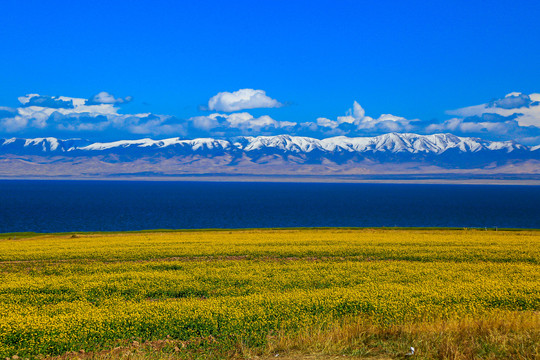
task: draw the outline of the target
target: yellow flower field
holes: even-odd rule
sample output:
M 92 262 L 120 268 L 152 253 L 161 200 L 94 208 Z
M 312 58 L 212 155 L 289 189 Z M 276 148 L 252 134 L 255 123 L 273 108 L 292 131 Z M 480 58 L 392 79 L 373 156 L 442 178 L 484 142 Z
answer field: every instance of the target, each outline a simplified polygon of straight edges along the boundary
M 523 316 L 529 319 L 524 342 L 531 346 L 520 349 L 509 347 L 501 357 L 532 358 L 538 354 L 538 313 L 540 306 L 540 231 L 418 230 L 366 229 L 301 229 L 297 230 L 260 230 L 149 232 L 106 234 L 46 235 L 24 238 L 0 237 L 0 358 L 51 356 L 80 350 L 99 351 L 135 341 L 141 342 L 170 338 L 188 344 L 203 339 L 213 339 L 197 343 L 197 347 L 220 348 L 220 354 L 239 354 L 238 345 L 262 354 L 277 338 L 300 336 L 310 329 L 335 329 L 337 323 L 361 322 L 385 331 L 402 326 L 451 323 L 477 318 L 502 319 Z M 487 351 L 486 358 L 496 356 L 499 350 Z

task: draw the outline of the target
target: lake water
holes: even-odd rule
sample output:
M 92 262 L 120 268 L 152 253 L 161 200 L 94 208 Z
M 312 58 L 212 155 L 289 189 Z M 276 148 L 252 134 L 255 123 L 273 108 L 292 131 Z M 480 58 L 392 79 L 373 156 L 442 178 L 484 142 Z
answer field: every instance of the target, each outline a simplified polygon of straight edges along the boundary
M 279 183 L 123 181 L 13 181 L 0 181 L 0 232 L 20 232 L 24 231 L 45 232 L 136 230 L 145 229 L 242 228 L 265 227 L 320 227 L 335 226 L 358 227 L 425 227 L 503 227 L 540 228 L 540 186 L 446 185 L 299 183 Z

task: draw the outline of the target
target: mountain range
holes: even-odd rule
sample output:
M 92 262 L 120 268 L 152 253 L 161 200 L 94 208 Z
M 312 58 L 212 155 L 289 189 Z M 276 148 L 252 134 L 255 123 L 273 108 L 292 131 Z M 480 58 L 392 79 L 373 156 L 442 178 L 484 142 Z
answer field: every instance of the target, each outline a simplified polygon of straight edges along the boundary
M 352 175 L 359 176 L 394 175 L 412 176 L 421 175 L 454 176 L 458 174 L 468 174 L 472 176 L 494 176 L 498 174 L 512 174 L 535 177 L 540 174 L 540 146 L 530 147 L 511 141 L 492 141 L 468 137 L 460 137 L 450 134 L 421 135 L 408 133 L 391 133 L 378 136 L 349 138 L 342 136 L 320 139 L 288 135 L 247 137 L 224 139 L 205 138 L 193 139 L 170 138 L 159 140 L 145 139 L 108 142 L 95 142 L 79 139 L 36 138 L 32 139 L 13 138 L 0 140 L 0 177 L 71 177 L 94 178 L 136 176 L 150 177 L 155 176 L 217 175 L 314 176 Z

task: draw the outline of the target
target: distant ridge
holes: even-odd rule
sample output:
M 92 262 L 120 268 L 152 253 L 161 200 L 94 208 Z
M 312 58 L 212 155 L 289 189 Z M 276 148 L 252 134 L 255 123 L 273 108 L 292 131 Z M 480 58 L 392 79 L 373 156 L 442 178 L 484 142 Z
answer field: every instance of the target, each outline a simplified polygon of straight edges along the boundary
M 193 151 L 202 150 L 227 150 L 236 149 L 248 152 L 268 148 L 298 153 L 308 153 L 316 150 L 328 152 L 340 151 L 359 152 L 388 152 L 397 153 L 402 152 L 419 153 L 423 152 L 440 154 L 450 149 L 457 149 L 462 152 L 476 152 L 484 150 L 505 150 L 509 152 L 517 150 L 538 150 L 540 146 L 530 148 L 512 141 L 491 141 L 470 137 L 460 137 L 450 134 L 421 135 L 409 133 L 390 133 L 372 137 L 349 137 L 341 136 L 328 138 L 320 140 L 315 138 L 285 135 L 248 137 L 238 137 L 231 139 L 200 138 L 189 140 L 178 138 L 170 138 L 159 140 L 155 140 L 147 138 L 136 140 L 122 140 L 111 142 L 98 142 L 92 143 L 86 140 L 75 139 L 61 140 L 54 137 L 26 139 L 17 138 L 5 139 L 0 139 L 0 152 L 5 153 L 15 150 L 27 149 L 31 151 L 36 150 L 43 152 L 94 151 L 101 151 L 119 148 L 137 148 L 160 149 L 170 147 L 176 147 L 189 148 Z
M 421 135 L 409 133 L 389 133 L 380 136 L 351 138 L 343 136 L 320 139 L 288 135 L 245 137 L 226 139 L 205 138 L 191 139 L 171 138 L 156 140 L 147 138 L 136 140 L 122 140 L 110 142 L 92 142 L 80 139 L 63 140 L 51 137 L 28 139 L 13 138 L 0 140 L 0 176 L 81 176 L 98 177 L 133 174 L 151 174 L 147 176 L 199 174 L 309 175 L 358 174 L 406 174 L 475 172 L 481 174 L 511 173 L 516 174 L 540 174 L 540 146 L 528 147 L 513 141 L 491 141 L 470 137 L 459 137 L 452 134 Z

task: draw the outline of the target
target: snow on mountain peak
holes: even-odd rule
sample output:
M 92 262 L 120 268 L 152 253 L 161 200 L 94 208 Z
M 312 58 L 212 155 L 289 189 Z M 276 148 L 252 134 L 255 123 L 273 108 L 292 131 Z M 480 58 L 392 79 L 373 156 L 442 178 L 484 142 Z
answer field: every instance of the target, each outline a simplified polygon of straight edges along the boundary
M 25 142 L 24 147 L 37 145 L 41 145 L 43 150 L 43 151 L 47 151 L 47 148 L 53 151 L 57 149 L 59 145 L 59 143 L 58 139 L 52 137 L 48 137 L 46 138 L 42 138 L 26 139 Z
M 374 153 L 424 153 L 441 154 L 450 150 L 469 153 L 483 151 L 505 151 L 509 153 L 516 150 L 528 150 L 529 148 L 513 141 L 490 141 L 469 137 L 460 137 L 450 134 L 443 134 L 421 135 L 410 133 L 390 133 L 372 137 L 354 137 L 338 136 L 319 140 L 314 138 L 288 135 L 245 137 L 230 139 L 199 138 L 188 140 L 177 137 L 158 140 L 148 138 L 133 140 L 122 140 L 110 142 L 100 142 L 90 143 L 75 139 L 69 140 L 60 140 L 51 137 L 47 138 L 23 139 L 6 139 L 0 142 L 0 149 L 9 147 L 18 146 L 25 148 L 39 149 L 44 152 L 51 151 L 101 151 L 119 149 L 130 149 L 134 148 L 159 149 L 170 147 L 178 147 L 185 150 L 200 151 L 230 151 L 259 152 L 269 149 L 295 153 L 309 153 L 315 151 L 319 151 L 327 153 L 342 152 L 361 153 L 365 152 Z M 539 150 L 540 145 L 530 149 L 532 151 Z

